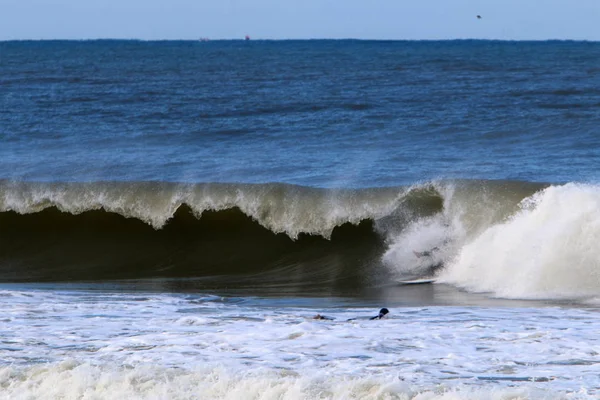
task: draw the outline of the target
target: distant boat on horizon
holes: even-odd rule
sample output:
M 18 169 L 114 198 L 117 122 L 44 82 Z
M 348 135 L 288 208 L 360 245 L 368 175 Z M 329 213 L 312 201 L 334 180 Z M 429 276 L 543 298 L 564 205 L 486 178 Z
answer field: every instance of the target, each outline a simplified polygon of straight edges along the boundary
M 248 41 L 250 40 L 250 36 L 249 35 L 245 35 L 245 40 Z

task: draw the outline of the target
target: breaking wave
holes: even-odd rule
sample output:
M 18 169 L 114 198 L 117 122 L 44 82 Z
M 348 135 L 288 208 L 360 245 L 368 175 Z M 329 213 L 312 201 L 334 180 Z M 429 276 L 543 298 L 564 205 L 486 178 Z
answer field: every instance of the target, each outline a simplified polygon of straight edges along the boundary
M 519 205 L 519 210 L 500 222 L 490 226 L 464 244 L 441 275 L 441 281 L 458 285 L 472 291 L 490 292 L 499 297 L 534 299 L 567 299 L 592 298 L 600 296 L 600 250 L 597 245 L 600 241 L 600 186 L 577 184 L 568 184 L 561 186 L 552 186 L 525 199 Z
M 573 183 L 553 185 L 526 182 L 469 180 L 428 182 L 406 187 L 356 189 L 322 189 L 283 184 L 193 184 L 154 182 L 103 182 L 81 183 L 0 182 L 0 280 L 5 281 L 51 281 L 162 278 L 199 278 L 209 287 L 275 287 L 293 290 L 340 288 L 353 291 L 396 278 L 437 274 L 438 281 L 505 298 L 549 298 L 572 299 L 600 297 L 600 253 L 596 245 L 600 238 L 600 187 L 593 184 Z

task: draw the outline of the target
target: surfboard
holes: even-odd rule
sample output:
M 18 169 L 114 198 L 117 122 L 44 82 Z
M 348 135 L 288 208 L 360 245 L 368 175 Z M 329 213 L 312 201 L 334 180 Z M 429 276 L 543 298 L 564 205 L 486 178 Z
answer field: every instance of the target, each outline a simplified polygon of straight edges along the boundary
M 407 285 L 424 284 L 430 284 L 435 282 L 437 280 L 434 278 L 421 278 L 423 279 L 406 280 L 402 280 L 398 282 L 401 284 Z

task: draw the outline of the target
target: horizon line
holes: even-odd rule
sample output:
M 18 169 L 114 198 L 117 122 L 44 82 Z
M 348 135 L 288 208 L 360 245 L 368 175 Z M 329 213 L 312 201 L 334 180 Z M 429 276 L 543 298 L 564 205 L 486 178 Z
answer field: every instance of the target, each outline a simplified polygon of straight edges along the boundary
M 479 38 L 457 38 L 423 39 L 377 39 L 355 38 L 350 37 L 346 38 L 269 38 L 245 39 L 244 37 L 238 38 L 219 38 L 213 39 L 201 36 L 195 39 L 152 39 L 130 38 L 113 38 L 109 37 L 103 38 L 41 38 L 35 39 L 31 38 L 23 39 L 0 39 L 0 43 L 5 42 L 83 42 L 106 41 L 121 41 L 144 42 L 204 42 L 273 42 L 296 41 L 353 41 L 376 42 L 442 42 L 465 41 L 498 42 L 600 42 L 600 39 L 561 39 L 557 38 L 539 39 L 501 39 Z

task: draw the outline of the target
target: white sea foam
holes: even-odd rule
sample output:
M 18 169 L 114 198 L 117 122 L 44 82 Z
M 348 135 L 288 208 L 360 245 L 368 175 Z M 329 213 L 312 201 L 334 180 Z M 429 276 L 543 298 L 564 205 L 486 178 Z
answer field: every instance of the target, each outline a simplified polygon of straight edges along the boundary
M 11 399 L 104 399 L 108 398 L 135 399 L 224 399 L 231 400 L 246 399 L 275 400 L 348 399 L 451 400 L 559 399 L 590 398 L 583 393 L 561 394 L 533 387 L 513 388 L 491 388 L 485 389 L 466 386 L 451 388 L 440 386 L 429 389 L 420 389 L 399 381 L 396 376 L 380 377 L 311 376 L 261 369 L 253 371 L 232 371 L 222 368 L 188 369 L 155 367 L 147 365 L 128 368 L 107 365 L 97 366 L 69 361 L 61 363 L 19 369 L 11 367 L 0 368 L 0 386 L 5 387 L 4 394 Z
M 372 399 L 537 399 L 594 398 L 600 394 L 600 345 L 597 340 L 598 311 L 589 309 L 533 308 L 504 309 L 457 307 L 391 308 L 388 318 L 374 322 L 367 319 L 377 310 L 357 308 L 336 308 L 326 309 L 262 307 L 248 299 L 241 303 L 210 297 L 175 295 L 149 295 L 90 292 L 17 291 L 5 290 L 0 298 L 0 309 L 3 315 L 0 378 L 1 395 L 9 399 L 43 398 L 224 399 L 244 398 L 265 399 L 359 398 Z M 333 321 L 311 319 L 318 312 L 333 317 Z
M 490 292 L 497 296 L 509 298 L 527 298 L 580 299 L 600 296 L 600 200 L 600 187 L 594 185 L 568 184 L 561 186 L 552 186 L 524 200 L 520 211 L 504 221 L 491 226 L 462 247 L 455 258 L 450 262 L 440 277 L 441 281 L 461 286 L 473 291 Z
M 382 258 L 393 272 L 423 274 L 432 265 L 445 265 L 437 272 L 438 282 L 455 285 L 473 292 L 488 292 L 497 297 L 520 299 L 565 299 L 589 302 L 600 297 L 600 217 L 600 185 L 572 184 L 548 187 L 522 200 L 508 193 L 502 199 L 498 190 L 491 196 L 485 191 L 463 191 L 451 186 L 437 189 L 444 195 L 444 211 L 430 217 L 412 220 L 404 230 L 389 239 L 390 246 Z M 426 257 L 420 257 L 413 252 L 430 251 Z

